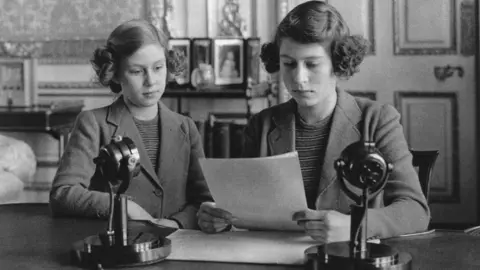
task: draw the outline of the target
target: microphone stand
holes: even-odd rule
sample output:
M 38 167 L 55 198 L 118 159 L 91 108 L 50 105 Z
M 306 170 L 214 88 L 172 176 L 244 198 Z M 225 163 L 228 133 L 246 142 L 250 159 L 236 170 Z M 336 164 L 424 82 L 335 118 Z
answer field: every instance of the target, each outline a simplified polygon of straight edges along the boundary
M 137 163 L 139 159 L 137 150 L 133 151 L 136 155 L 129 153 L 124 153 L 114 152 L 120 149 L 127 149 L 127 143 L 130 148 L 134 147 L 132 142 L 129 138 L 119 138 L 113 139 L 111 144 L 102 149 L 100 155 L 93 160 L 97 164 L 96 173 L 103 178 L 106 178 L 110 196 L 110 205 L 107 230 L 98 234 L 89 236 L 82 240 L 75 242 L 71 250 L 71 258 L 74 264 L 84 267 L 96 269 L 103 269 L 103 267 L 123 267 L 147 265 L 163 261 L 171 252 L 171 240 L 159 235 L 153 233 L 149 230 L 136 230 L 133 234 L 129 231 L 128 224 L 128 198 L 124 193 L 127 189 L 135 173 L 138 173 L 139 167 Z M 123 144 L 117 147 L 111 147 L 112 144 Z M 113 187 L 118 185 L 118 189 L 115 193 Z M 121 160 L 111 160 L 122 156 Z M 118 168 L 114 165 L 111 164 L 118 164 Z
M 342 157 L 334 163 L 337 174 L 337 179 L 340 183 L 342 189 L 356 204 L 351 205 L 351 220 L 350 241 L 336 242 L 310 247 L 305 252 L 305 262 L 306 269 L 316 270 L 325 269 L 360 270 L 386 269 L 407 270 L 412 269 L 412 255 L 399 251 L 385 244 L 367 243 L 367 232 L 368 202 L 378 194 L 385 187 L 388 176 L 394 166 L 387 162 L 375 147 L 373 142 L 361 142 L 350 144 L 342 153 Z M 361 195 L 357 195 L 346 183 L 361 189 Z

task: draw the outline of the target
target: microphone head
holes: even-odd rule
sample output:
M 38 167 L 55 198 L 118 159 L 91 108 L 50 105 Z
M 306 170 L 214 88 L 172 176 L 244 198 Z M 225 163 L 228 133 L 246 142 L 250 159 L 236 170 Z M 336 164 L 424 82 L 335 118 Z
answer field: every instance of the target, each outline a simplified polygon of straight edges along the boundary
M 368 189 L 372 191 L 377 191 L 381 190 L 386 182 L 388 174 L 392 171 L 393 165 L 387 162 L 383 156 L 375 146 L 375 142 L 363 141 L 358 141 L 347 146 L 342 152 L 340 157 L 335 164 L 336 169 L 340 172 L 342 178 L 355 187 L 362 189 Z
M 104 146 L 100 149 L 99 154 L 94 160 L 95 165 L 102 167 L 103 177 L 113 185 L 118 185 L 126 177 L 124 173 L 132 173 L 133 177 L 137 176 L 140 170 L 139 160 L 140 160 L 138 149 L 130 138 L 117 135 L 118 136 L 113 137 L 110 143 Z M 122 164 L 128 167 L 123 170 L 121 169 Z

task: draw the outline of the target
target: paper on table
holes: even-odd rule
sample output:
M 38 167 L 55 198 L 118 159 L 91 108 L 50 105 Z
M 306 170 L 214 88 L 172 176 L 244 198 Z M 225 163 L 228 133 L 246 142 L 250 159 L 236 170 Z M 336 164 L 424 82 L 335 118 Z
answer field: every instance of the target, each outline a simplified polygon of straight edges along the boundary
M 208 185 L 217 206 L 230 212 L 239 219 L 233 225 L 240 228 L 268 230 L 284 230 L 299 231 L 303 229 L 291 219 L 295 212 L 307 209 L 306 199 L 297 151 L 284 154 L 267 157 L 256 158 L 210 159 L 203 158 L 199 161 Z
M 304 263 L 304 252 L 309 247 L 322 244 L 304 233 L 298 232 L 260 231 L 232 231 L 215 234 L 207 234 L 198 230 L 191 230 L 179 229 L 167 237 L 172 241 L 172 248 L 171 253 L 166 260 L 193 261 L 204 261 L 265 264 L 299 265 Z M 379 239 L 370 242 L 380 243 Z
M 311 246 L 318 245 L 319 243 L 303 233 L 297 232 L 261 231 L 244 231 L 226 232 L 215 234 L 209 234 L 196 230 L 178 230 L 167 237 L 172 241 L 172 251 L 166 260 L 193 261 L 204 261 L 265 264 L 298 265 L 304 263 L 304 251 Z

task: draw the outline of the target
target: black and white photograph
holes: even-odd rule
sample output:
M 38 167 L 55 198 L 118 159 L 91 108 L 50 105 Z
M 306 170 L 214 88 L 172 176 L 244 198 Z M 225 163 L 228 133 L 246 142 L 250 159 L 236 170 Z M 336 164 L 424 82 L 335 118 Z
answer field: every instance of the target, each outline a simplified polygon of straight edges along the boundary
M 169 49 L 176 51 L 184 60 L 184 64 L 183 62 L 184 69 L 181 73 L 171 77 L 171 82 L 176 85 L 182 86 L 190 84 L 190 75 L 191 70 L 190 66 L 191 58 L 191 40 L 187 38 L 173 38 L 169 40 Z
M 215 81 L 215 85 L 235 85 L 240 84 L 244 82 L 244 41 L 241 39 L 213 39 L 214 53 L 214 59 Z
M 206 64 L 211 65 L 212 63 L 212 40 L 207 38 L 194 38 L 191 45 L 192 47 L 192 70 L 199 67 L 200 64 Z
M 53 0 L 0 0 L 0 270 L 19 269 L 50 270 L 100 269 L 269 270 L 376 269 L 381 270 L 480 269 L 480 0 Z

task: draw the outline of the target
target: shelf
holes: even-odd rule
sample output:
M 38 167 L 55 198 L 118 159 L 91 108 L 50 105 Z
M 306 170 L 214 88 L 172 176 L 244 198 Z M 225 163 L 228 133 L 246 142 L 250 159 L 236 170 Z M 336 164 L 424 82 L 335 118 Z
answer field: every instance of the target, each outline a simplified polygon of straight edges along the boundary
M 200 91 L 192 89 L 167 89 L 162 96 L 167 98 L 171 97 L 175 98 L 176 97 L 184 97 L 189 98 L 187 97 L 208 98 L 246 98 L 246 94 L 244 89 L 235 89 L 213 90 L 206 90 Z

